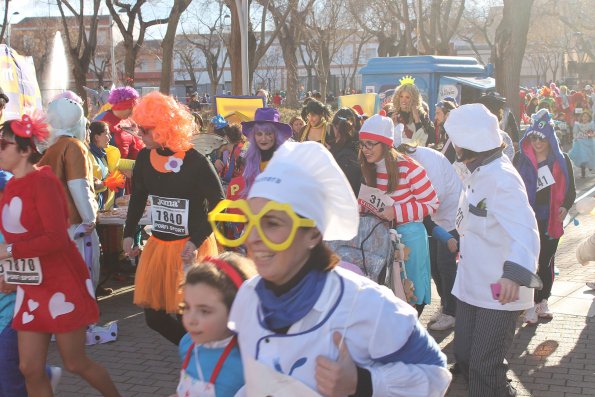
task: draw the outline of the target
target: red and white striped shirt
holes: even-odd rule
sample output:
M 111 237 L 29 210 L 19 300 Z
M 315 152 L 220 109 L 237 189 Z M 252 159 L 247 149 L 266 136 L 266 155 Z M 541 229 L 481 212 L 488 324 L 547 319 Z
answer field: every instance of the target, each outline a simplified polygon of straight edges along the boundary
M 424 217 L 433 214 L 437 209 L 439 205 L 439 200 L 434 188 L 427 176 L 424 168 L 409 157 L 400 156 L 397 164 L 399 169 L 398 184 L 397 190 L 392 192 L 387 193 L 395 202 L 393 207 L 395 212 L 395 222 L 400 224 L 409 222 L 422 221 Z M 388 177 L 385 160 L 376 163 L 377 180 L 376 178 L 376 187 L 381 190 L 386 192 L 388 187 Z

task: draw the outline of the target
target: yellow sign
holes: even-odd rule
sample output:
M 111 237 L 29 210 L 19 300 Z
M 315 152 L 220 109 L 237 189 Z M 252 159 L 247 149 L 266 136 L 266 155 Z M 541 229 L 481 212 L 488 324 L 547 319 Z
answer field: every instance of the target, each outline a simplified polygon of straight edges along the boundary
M 244 97 L 225 96 L 221 97 L 215 97 L 215 113 L 225 116 L 228 116 L 232 113 L 241 114 L 241 121 L 253 121 L 255 115 L 256 109 L 264 107 L 265 103 L 263 97 L 256 97 L 246 96 Z M 237 118 L 240 118 L 238 114 Z
M 362 115 L 364 114 L 369 117 L 375 114 L 379 111 L 380 105 L 377 93 L 366 93 L 364 94 L 357 94 L 351 95 L 339 96 L 338 100 L 338 104 L 339 108 L 344 107 L 348 107 L 354 109 L 358 114 Z

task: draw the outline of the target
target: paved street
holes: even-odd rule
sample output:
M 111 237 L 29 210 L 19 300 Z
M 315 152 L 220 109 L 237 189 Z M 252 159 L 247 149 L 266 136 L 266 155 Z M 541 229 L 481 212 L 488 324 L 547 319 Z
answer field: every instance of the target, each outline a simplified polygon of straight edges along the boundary
M 560 397 L 595 396 L 595 350 L 592 345 L 595 338 L 595 292 L 584 287 L 586 281 L 595 281 L 595 265 L 583 267 L 576 263 L 574 251 L 577 244 L 595 230 L 595 217 L 578 216 L 579 226 L 570 223 L 560 244 L 556 260 L 560 273 L 555 282 L 550 307 L 555 313 L 554 319 L 535 326 L 527 326 L 519 322 L 512 350 L 509 354 L 510 370 L 509 374 L 521 396 Z M 180 364 L 175 347 L 146 326 L 140 309 L 132 305 L 132 289 L 128 284 L 114 284 L 117 293 L 100 301 L 101 323 L 118 320 L 120 333 L 116 342 L 88 347 L 89 355 L 107 367 L 123 396 L 169 396 L 175 392 Z M 65 373 L 56 396 L 71 397 L 100 396 L 80 379 Z M 453 331 L 432 333 L 452 362 Z M 577 189 L 580 194 L 595 185 L 595 174 L 591 173 L 586 179 L 577 178 Z M 447 396 L 466 396 L 465 385 L 461 379 L 455 379 Z M 439 305 L 437 299 L 433 299 L 433 304 L 426 309 L 421 319 L 425 326 Z M 52 365 L 59 365 L 60 361 L 56 349 L 52 345 L 49 360 Z

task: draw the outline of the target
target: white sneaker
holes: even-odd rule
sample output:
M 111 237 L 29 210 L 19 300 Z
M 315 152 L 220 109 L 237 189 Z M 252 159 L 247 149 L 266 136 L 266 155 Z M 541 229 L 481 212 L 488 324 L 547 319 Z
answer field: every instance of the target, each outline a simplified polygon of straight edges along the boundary
M 538 315 L 537 311 L 538 307 L 538 304 L 536 304 L 531 308 L 526 310 L 524 316 L 524 322 L 530 324 L 537 324 L 538 322 Z
M 588 282 L 587 281 L 586 286 L 591 289 L 595 289 L 595 282 Z
M 433 314 L 431 318 L 429 320 L 430 323 L 439 321 L 442 317 L 443 316 L 442 309 L 440 309 L 440 310 Z
M 443 314 L 438 321 L 429 326 L 430 331 L 431 330 L 438 331 L 444 331 L 455 327 L 455 317 L 449 315 Z
M 546 299 L 545 299 L 540 303 L 538 304 L 539 306 L 537 313 L 539 318 L 553 319 L 553 314 L 550 310 Z
M 52 392 L 55 394 L 62 375 L 62 370 L 60 367 L 54 366 L 50 366 L 49 369 L 49 375 Z

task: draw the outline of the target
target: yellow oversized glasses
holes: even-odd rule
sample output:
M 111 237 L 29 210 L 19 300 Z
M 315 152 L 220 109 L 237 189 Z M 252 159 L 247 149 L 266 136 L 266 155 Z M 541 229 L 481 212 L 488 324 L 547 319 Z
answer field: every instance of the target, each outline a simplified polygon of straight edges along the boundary
M 261 239 L 268 248 L 275 251 L 282 251 L 288 248 L 292 243 L 299 227 L 316 227 L 315 221 L 311 219 L 301 218 L 295 213 L 291 205 L 273 201 L 269 201 L 257 214 L 253 214 L 246 200 L 222 200 L 208 215 L 208 220 L 211 225 L 217 240 L 220 244 L 230 247 L 238 247 L 244 243 L 252 230 L 255 227 Z M 277 233 L 277 238 L 273 239 L 267 233 L 271 234 L 270 230 L 277 226 L 263 226 L 263 219 L 272 211 L 279 211 L 285 213 L 292 221 L 291 227 L 288 232 Z M 225 223 L 243 226 L 241 233 L 237 233 L 233 236 L 220 226 Z

